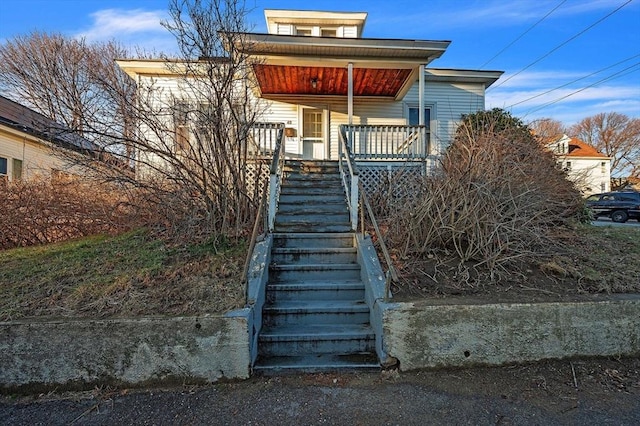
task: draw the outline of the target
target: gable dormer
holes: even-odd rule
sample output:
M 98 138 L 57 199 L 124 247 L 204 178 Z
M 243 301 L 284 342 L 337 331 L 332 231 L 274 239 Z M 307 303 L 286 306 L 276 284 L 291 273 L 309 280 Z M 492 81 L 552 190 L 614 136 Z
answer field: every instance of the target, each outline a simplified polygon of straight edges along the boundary
M 265 14 L 268 33 L 278 35 L 291 35 L 321 37 L 350 38 L 360 38 L 363 30 L 367 15 L 367 12 L 333 12 L 311 11 L 287 10 L 280 10 L 266 9 Z

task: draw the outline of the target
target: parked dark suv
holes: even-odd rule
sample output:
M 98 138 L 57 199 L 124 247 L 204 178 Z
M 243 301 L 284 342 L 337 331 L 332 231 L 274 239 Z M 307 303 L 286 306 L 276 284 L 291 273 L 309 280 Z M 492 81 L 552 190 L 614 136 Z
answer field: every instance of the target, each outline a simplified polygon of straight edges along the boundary
M 601 216 L 610 217 L 612 221 L 621 223 L 625 222 L 630 218 L 640 221 L 640 192 L 607 192 L 609 193 L 596 194 L 589 196 L 586 200 L 586 204 L 591 210 L 596 218 Z

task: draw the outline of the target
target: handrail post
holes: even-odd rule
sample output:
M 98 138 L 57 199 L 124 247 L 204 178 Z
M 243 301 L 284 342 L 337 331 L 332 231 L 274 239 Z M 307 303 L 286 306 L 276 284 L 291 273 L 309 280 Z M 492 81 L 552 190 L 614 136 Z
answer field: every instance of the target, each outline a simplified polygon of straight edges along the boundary
M 276 174 L 271 174 L 269 182 L 269 196 L 268 219 L 268 231 L 272 232 L 274 228 L 276 209 L 277 192 L 279 185 L 279 176 Z
M 359 187 L 359 175 L 353 175 L 351 179 L 351 195 L 350 199 L 351 203 L 350 212 L 350 218 L 353 231 L 357 231 L 358 217 L 358 213 L 359 193 L 358 195 Z

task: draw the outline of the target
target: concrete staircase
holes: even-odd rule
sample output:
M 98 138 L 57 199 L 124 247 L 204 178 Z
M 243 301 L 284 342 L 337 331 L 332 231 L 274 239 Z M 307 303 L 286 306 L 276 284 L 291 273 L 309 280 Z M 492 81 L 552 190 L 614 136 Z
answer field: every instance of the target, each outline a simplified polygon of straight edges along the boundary
M 276 216 L 269 277 L 266 290 L 266 301 L 262 314 L 262 329 L 259 336 L 256 370 L 293 369 L 312 371 L 342 368 L 378 368 L 379 364 L 375 350 L 375 336 L 369 322 L 369 307 L 365 302 L 364 285 L 361 279 L 354 238 L 349 221 L 349 214 L 338 168 L 337 162 L 288 161 L 285 166 L 285 176 L 282 185 L 278 212 Z

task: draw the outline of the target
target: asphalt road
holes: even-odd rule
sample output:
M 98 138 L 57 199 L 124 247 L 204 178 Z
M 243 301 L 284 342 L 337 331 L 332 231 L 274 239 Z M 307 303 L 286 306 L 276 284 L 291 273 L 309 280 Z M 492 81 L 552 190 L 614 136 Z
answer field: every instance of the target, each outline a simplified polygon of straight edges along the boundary
M 429 371 L 409 373 L 366 373 L 300 374 L 280 376 L 257 376 L 248 380 L 197 387 L 184 386 L 168 390 L 120 390 L 101 388 L 82 393 L 40 395 L 33 397 L 5 397 L 0 400 L 0 424 L 9 425 L 317 425 L 429 425 L 433 424 L 462 425 L 604 425 L 640 425 L 640 359 L 619 360 L 556 361 L 525 366 Z
M 637 228 L 640 227 L 640 221 L 635 220 L 631 219 L 624 223 L 617 223 L 610 220 L 612 219 L 602 217 L 595 220 L 590 223 L 595 226 L 603 226 L 626 227 L 633 227 Z

